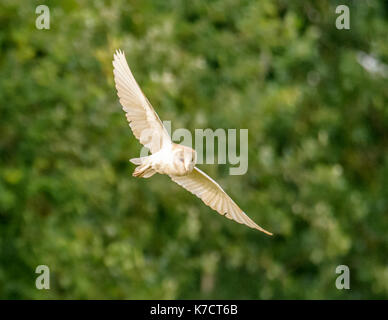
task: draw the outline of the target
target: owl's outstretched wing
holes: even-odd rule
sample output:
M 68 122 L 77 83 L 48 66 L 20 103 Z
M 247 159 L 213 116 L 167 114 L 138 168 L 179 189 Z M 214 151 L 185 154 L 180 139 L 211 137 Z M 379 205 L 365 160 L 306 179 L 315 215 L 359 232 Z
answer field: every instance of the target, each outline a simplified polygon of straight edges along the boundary
M 204 203 L 222 215 L 237 222 L 258 230 L 272 236 L 272 234 L 259 226 L 246 215 L 238 206 L 224 191 L 221 186 L 206 174 L 196 167 L 195 167 L 191 173 L 185 176 L 170 176 L 172 180 L 201 199 Z
M 118 49 L 114 55 L 113 65 L 114 78 L 118 95 L 123 109 L 126 113 L 126 117 L 135 136 L 139 141 L 153 153 L 157 152 L 166 144 L 171 142 L 169 134 L 158 116 L 138 85 L 127 63 L 124 53 Z

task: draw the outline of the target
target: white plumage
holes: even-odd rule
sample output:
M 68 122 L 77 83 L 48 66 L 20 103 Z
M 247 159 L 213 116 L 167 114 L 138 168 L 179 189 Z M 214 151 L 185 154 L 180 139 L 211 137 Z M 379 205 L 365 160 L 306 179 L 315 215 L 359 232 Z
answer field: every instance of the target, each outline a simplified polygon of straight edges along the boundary
M 119 98 L 129 124 L 136 138 L 146 147 L 150 149 L 151 155 L 147 157 L 137 158 L 131 159 L 131 162 L 138 165 L 133 174 L 134 176 L 147 178 L 156 173 L 165 174 L 169 175 L 172 180 L 201 199 L 204 203 L 224 216 L 237 222 L 258 230 L 270 235 L 273 235 L 259 226 L 246 215 L 215 181 L 195 166 L 196 158 L 196 152 L 192 149 L 172 142 L 168 133 L 155 111 L 141 90 L 132 74 L 122 51 L 115 51 L 113 63 L 114 71 L 114 77 Z

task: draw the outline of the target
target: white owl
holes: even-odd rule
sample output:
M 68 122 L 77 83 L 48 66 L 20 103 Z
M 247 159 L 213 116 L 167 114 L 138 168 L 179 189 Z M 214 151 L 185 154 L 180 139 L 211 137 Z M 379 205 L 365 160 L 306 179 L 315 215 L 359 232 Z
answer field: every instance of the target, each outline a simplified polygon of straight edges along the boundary
M 121 105 L 126 113 L 126 117 L 135 136 L 144 146 L 150 149 L 152 155 L 129 160 L 137 166 L 132 176 L 139 177 L 148 178 L 156 173 L 169 175 L 172 180 L 198 197 L 207 205 L 222 215 L 237 222 L 259 230 L 271 236 L 272 234 L 259 226 L 246 215 L 239 207 L 225 192 L 219 184 L 195 166 L 196 162 L 196 152 L 191 148 L 173 143 L 167 131 L 148 100 L 142 92 L 131 72 L 126 60 L 124 53 L 121 51 L 115 51 L 113 63 L 114 71 L 114 78 Z

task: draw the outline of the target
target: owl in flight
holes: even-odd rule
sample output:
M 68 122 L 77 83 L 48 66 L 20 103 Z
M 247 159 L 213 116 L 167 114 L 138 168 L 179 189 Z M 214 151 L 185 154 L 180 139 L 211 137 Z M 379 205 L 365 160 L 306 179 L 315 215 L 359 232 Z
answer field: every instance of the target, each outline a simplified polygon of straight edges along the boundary
M 130 161 L 137 166 L 132 175 L 138 177 L 148 178 L 156 173 L 168 175 L 173 181 L 198 197 L 207 205 L 222 215 L 239 223 L 261 231 L 269 235 L 273 235 L 259 226 L 246 215 L 239 207 L 225 192 L 219 184 L 195 166 L 196 162 L 196 151 L 188 147 L 173 143 L 167 131 L 152 106 L 139 87 L 126 61 L 124 53 L 118 50 L 114 55 L 113 65 L 114 78 L 119 99 L 134 135 L 140 142 L 151 151 L 151 155 L 144 157 L 131 159 Z

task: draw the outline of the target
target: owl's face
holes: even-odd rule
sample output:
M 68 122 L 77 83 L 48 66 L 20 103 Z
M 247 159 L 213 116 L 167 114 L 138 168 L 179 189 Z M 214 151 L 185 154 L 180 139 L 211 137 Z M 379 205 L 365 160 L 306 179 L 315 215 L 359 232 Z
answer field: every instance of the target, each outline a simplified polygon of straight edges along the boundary
M 180 145 L 176 150 L 174 153 L 174 163 L 176 167 L 177 167 L 179 171 L 186 174 L 191 172 L 193 169 L 196 163 L 197 156 L 196 151 L 188 147 L 182 146 Z

